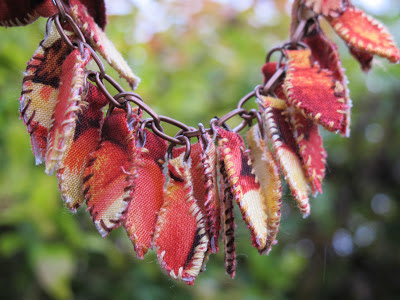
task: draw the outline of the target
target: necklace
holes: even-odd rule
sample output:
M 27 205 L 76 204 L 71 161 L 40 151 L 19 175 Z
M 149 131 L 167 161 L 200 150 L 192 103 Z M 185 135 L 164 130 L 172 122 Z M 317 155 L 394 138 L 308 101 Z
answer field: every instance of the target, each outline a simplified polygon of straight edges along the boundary
M 251 233 L 253 246 L 262 254 L 268 253 L 276 242 L 280 221 L 282 172 L 304 218 L 310 214 L 309 194 L 322 192 L 326 156 L 318 126 L 349 136 L 351 101 L 336 45 L 330 41 L 319 26 L 320 19 L 325 18 L 347 45 L 364 70 L 369 70 L 374 55 L 385 57 L 391 62 L 399 62 L 400 56 L 391 36 L 380 23 L 353 6 L 350 1 L 294 1 L 290 40 L 270 51 L 263 66 L 264 82 L 239 100 L 235 109 L 220 118 L 213 118 L 208 128 L 201 123 L 196 129 L 170 117 L 158 115 L 136 92 L 127 92 L 107 74 L 98 53 L 135 89 L 139 81 L 104 33 L 105 19 L 104 2 L 70 0 L 68 4 L 58 1 L 39 1 L 27 11 L 6 10 L 0 17 L 0 23 L 5 26 L 26 25 L 40 16 L 47 17 L 46 35 L 29 63 L 24 76 L 21 97 L 21 115 L 31 136 L 33 151 L 38 163 L 45 162 L 47 174 L 57 173 L 61 194 L 68 208 L 74 212 L 85 201 L 97 230 L 105 237 L 120 224 L 124 226 L 139 258 L 143 257 L 149 249 L 155 248 L 161 267 L 172 277 L 192 284 L 211 254 L 219 251 L 219 236 L 222 231 L 226 271 L 233 279 L 236 269 L 233 204 L 236 202 Z M 166 135 L 162 124 L 169 124 L 178 128 L 175 136 Z M 243 121 L 231 129 L 225 122 L 238 115 Z M 243 105 L 254 98 L 259 109 L 246 110 Z M 99 71 L 87 70 L 89 61 L 94 61 Z M 247 128 L 247 146 L 239 133 Z M 118 93 L 113 96 L 106 84 L 110 84 Z M 106 117 L 101 111 L 108 105 Z M 143 120 L 143 111 L 151 117 Z

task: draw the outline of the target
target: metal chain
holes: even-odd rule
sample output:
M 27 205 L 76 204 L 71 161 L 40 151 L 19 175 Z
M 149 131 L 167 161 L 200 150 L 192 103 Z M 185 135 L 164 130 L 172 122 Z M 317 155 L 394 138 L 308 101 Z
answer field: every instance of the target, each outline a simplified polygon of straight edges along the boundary
M 274 96 L 273 92 L 278 84 L 281 83 L 286 73 L 286 63 L 287 58 L 285 54 L 286 49 L 308 48 L 308 46 L 301 42 L 302 38 L 306 35 L 311 25 L 316 24 L 318 29 L 318 21 L 315 17 L 308 19 L 300 19 L 297 27 L 289 41 L 284 43 L 280 46 L 272 49 L 267 53 L 266 62 L 270 62 L 273 54 L 280 52 L 276 71 L 270 79 L 263 85 L 257 85 L 254 90 L 243 97 L 239 100 L 236 108 L 220 118 L 213 118 L 210 122 L 210 128 L 204 128 L 203 124 L 199 123 L 198 129 L 189 126 L 183 123 L 171 118 L 157 114 L 152 108 L 145 103 L 141 96 L 134 92 L 126 92 L 113 78 L 106 74 L 105 67 L 96 52 L 86 41 L 84 35 L 69 13 L 69 7 L 61 0 L 53 0 L 59 12 L 48 20 L 46 27 L 47 33 L 53 21 L 62 39 L 71 50 L 79 50 L 82 54 L 84 49 L 88 49 L 99 70 L 100 71 L 87 70 L 84 78 L 86 87 L 89 81 L 93 82 L 100 90 L 109 101 L 109 109 L 108 114 L 112 112 L 115 107 L 126 110 L 128 123 L 132 120 L 133 111 L 130 103 L 134 104 L 141 110 L 146 112 L 151 117 L 141 121 L 139 136 L 142 142 L 146 142 L 143 133 L 143 128 L 150 128 L 155 134 L 171 143 L 170 147 L 177 145 L 186 145 L 185 159 L 190 156 L 190 138 L 204 139 L 206 133 L 213 134 L 215 131 L 215 126 L 223 127 L 234 132 L 239 132 L 248 126 L 252 124 L 252 120 L 256 119 L 260 127 L 261 134 L 264 135 L 263 122 L 259 112 L 255 109 L 247 110 L 243 108 L 244 104 L 251 99 L 269 95 Z M 166 134 L 163 129 L 162 122 L 172 125 L 180 129 L 174 137 Z M 236 127 L 231 130 L 225 122 L 236 116 L 242 117 L 243 121 Z M 118 93 L 113 96 L 106 87 L 105 82 L 108 82 Z M 73 31 L 72 37 L 67 35 L 65 29 L 68 25 Z

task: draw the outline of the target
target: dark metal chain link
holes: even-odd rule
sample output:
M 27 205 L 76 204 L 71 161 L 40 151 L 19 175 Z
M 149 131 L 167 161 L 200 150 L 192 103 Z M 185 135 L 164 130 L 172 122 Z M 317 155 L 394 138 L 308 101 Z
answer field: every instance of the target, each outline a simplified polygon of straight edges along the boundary
M 307 32 L 311 22 L 319 23 L 313 19 L 300 19 L 297 27 L 289 41 L 284 43 L 279 47 L 274 48 L 266 55 L 266 62 L 270 62 L 273 54 L 279 52 L 280 56 L 277 63 L 277 67 L 276 71 L 270 79 L 263 85 L 257 85 L 254 90 L 243 97 L 239 100 L 236 108 L 220 118 L 213 118 L 210 122 L 210 128 L 204 128 L 203 124 L 199 123 L 198 130 L 174 119 L 165 116 L 159 115 L 149 106 L 144 101 L 138 93 L 125 91 L 113 78 L 106 74 L 105 67 L 96 52 L 86 41 L 84 35 L 69 13 L 69 7 L 61 0 L 53 0 L 59 12 L 48 20 L 46 27 L 47 34 L 53 21 L 62 39 L 71 50 L 79 50 L 82 54 L 84 49 L 88 49 L 99 70 L 87 70 L 84 78 L 86 87 L 89 80 L 95 84 L 109 101 L 109 114 L 115 107 L 126 110 L 128 123 L 133 119 L 133 111 L 130 102 L 137 106 L 141 110 L 146 112 L 150 117 L 141 121 L 139 135 L 142 141 L 144 141 L 143 128 L 150 128 L 155 134 L 171 143 L 171 147 L 178 145 L 186 145 L 186 151 L 185 158 L 188 158 L 190 153 L 190 138 L 204 139 L 204 134 L 208 133 L 212 135 L 215 131 L 215 126 L 223 127 L 234 132 L 239 132 L 248 126 L 252 124 L 252 120 L 256 119 L 260 127 L 260 131 L 263 136 L 264 131 L 260 112 L 255 109 L 248 110 L 243 107 L 246 102 L 253 98 L 270 95 L 274 96 L 273 92 L 278 84 L 282 82 L 286 72 L 286 67 L 285 63 L 287 59 L 285 52 L 286 49 L 309 48 L 301 40 Z M 162 122 L 170 124 L 179 129 L 178 133 L 173 137 L 166 134 L 163 129 Z M 231 130 L 225 122 L 236 116 L 242 117 L 243 121 L 236 127 Z M 106 86 L 106 82 L 110 84 L 118 93 L 114 96 L 109 92 Z M 71 28 L 73 33 L 68 36 L 65 29 L 68 25 Z

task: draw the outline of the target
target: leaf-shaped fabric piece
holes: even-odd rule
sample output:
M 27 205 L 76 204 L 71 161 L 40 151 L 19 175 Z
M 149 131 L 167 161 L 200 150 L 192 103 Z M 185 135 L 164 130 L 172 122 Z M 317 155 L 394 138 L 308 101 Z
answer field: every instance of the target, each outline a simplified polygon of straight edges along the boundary
M 325 34 L 321 31 L 316 31 L 309 35 L 303 38 L 303 42 L 309 46 L 311 50 L 311 59 L 313 62 L 317 62 L 322 69 L 327 69 L 331 71 L 333 78 L 343 83 L 345 76 L 337 46 L 333 41 L 329 40 Z
M 330 131 L 339 131 L 344 135 L 347 131 L 347 123 L 346 121 L 349 109 L 348 105 L 346 105 L 346 92 L 342 84 L 338 81 L 334 79 L 331 72 L 325 69 L 321 69 L 316 66 L 311 66 L 310 58 L 311 54 L 310 50 L 307 49 L 303 50 L 285 50 L 288 57 L 288 69 L 284 84 L 284 91 L 290 105 L 298 109 L 306 116 L 316 121 Z
M 298 155 L 298 149 L 293 134 L 293 129 L 287 117 L 287 111 L 278 108 L 284 106 L 284 100 L 276 99 L 269 97 L 262 97 L 260 105 L 262 106 L 264 111 L 263 116 L 265 123 L 268 137 L 272 144 L 276 159 L 282 171 L 303 216 L 306 217 L 310 214 L 310 208 L 308 195 L 309 191 L 308 181 L 304 173 L 301 161 Z M 275 103 L 279 105 L 274 107 L 270 103 Z
M 210 240 L 211 252 L 214 253 L 218 252 L 218 242 L 220 227 L 220 208 L 218 188 L 217 173 L 217 151 L 213 139 L 207 134 L 204 135 L 205 143 L 202 140 L 201 142 L 203 149 L 201 160 L 204 172 L 204 179 L 206 192 L 205 197 L 205 202 L 204 202 L 207 219 L 207 227 L 209 232 Z
M 293 112 L 291 115 L 291 122 L 293 126 L 296 140 L 299 150 L 299 154 L 301 158 L 308 178 L 311 184 L 312 191 L 315 195 L 317 192 L 322 193 L 322 182 L 325 175 L 325 167 L 327 154 L 323 146 L 322 138 L 319 132 L 318 125 L 311 120 L 306 118 L 300 113 Z
M 135 180 L 137 176 L 137 168 L 140 151 L 136 146 L 135 133 L 135 127 L 131 128 L 128 124 L 125 111 L 117 109 L 105 119 L 102 129 L 101 142 L 97 148 L 90 156 L 84 175 L 84 194 L 89 211 L 96 227 L 102 236 L 104 237 L 116 227 L 120 225 L 120 223 L 126 212 L 129 203 L 132 198 L 135 186 Z
M 352 46 L 348 46 L 351 54 L 359 63 L 361 67 L 362 71 L 367 72 L 372 68 L 372 65 L 374 56 L 371 54 L 361 50 Z
M 166 179 L 163 173 L 163 167 L 167 150 L 167 142 L 146 129 L 145 132 L 145 143 L 140 149 L 140 159 L 137 168 L 137 177 L 135 181 L 135 188 L 133 192 L 132 199 L 129 204 L 124 222 L 124 226 L 129 237 L 133 244 L 138 258 L 142 259 L 149 249 L 153 249 L 153 239 L 157 221 L 157 217 L 163 203 L 164 187 Z
M 132 88 L 136 88 L 140 81 L 140 80 L 132 71 L 126 62 L 110 40 L 109 40 L 104 31 L 100 28 L 89 14 L 86 7 L 81 4 L 79 0 L 70 0 L 71 9 L 70 10 L 72 17 L 84 34 L 86 39 L 90 41 L 91 46 L 101 54 L 104 58 L 119 74 L 122 78 L 126 79 Z
M 337 17 L 338 16 L 344 11 L 345 7 L 345 5 L 344 0 L 301 0 L 302 3 L 306 6 L 311 9 L 317 14 L 321 14 L 325 16 Z
M 62 69 L 62 64 L 71 51 L 69 49 L 65 43 L 63 43 L 58 32 L 53 25 L 48 34 L 41 43 L 31 59 L 28 63 L 24 76 L 20 101 L 20 115 L 24 122 L 31 137 L 32 150 L 36 160 L 36 164 L 42 163 L 45 158 L 47 147 L 47 141 L 48 133 L 52 123 L 52 119 L 59 92 Z M 71 36 L 71 32 L 66 35 Z
M 281 213 L 281 203 L 282 193 L 280 172 L 272 153 L 263 139 L 259 130 L 259 126 L 255 125 L 247 132 L 247 141 L 249 146 L 250 152 L 249 152 L 252 163 L 252 167 L 257 179 L 260 184 L 261 190 L 266 201 L 267 214 L 268 218 L 267 225 L 267 229 L 268 233 L 266 246 L 262 253 L 268 253 L 275 241 L 279 228 Z
M 235 235 L 234 236 L 236 225 L 234 219 L 234 213 L 233 208 L 234 196 L 230 185 L 228 176 L 226 170 L 225 164 L 223 159 L 221 153 L 218 153 L 218 157 L 220 173 L 220 193 L 219 197 L 221 202 L 220 206 L 221 206 L 220 212 L 221 212 L 222 233 L 224 248 L 224 260 L 226 273 L 233 279 L 235 277 L 236 265 L 237 265 L 236 258 Z
M 267 221 L 266 200 L 260 190 L 260 185 L 256 180 L 256 178 L 252 171 L 250 159 L 245 152 L 245 147 L 244 142 L 239 134 L 228 131 L 221 128 L 217 128 L 217 136 L 218 146 L 221 156 L 224 161 L 224 164 L 228 178 L 235 200 L 239 206 L 244 220 L 251 232 L 252 236 L 252 243 L 260 252 L 266 247 L 267 239 Z
M 368 53 L 386 58 L 392 63 L 396 63 L 400 61 L 400 53 L 394 42 L 393 38 L 386 28 L 378 21 L 361 10 L 354 7 L 348 7 L 343 14 L 336 18 L 329 18 L 328 20 L 333 28 L 344 41 L 353 47 Z
M 67 148 L 71 144 L 75 134 L 76 122 L 79 114 L 83 108 L 87 107 L 87 103 L 82 98 L 84 90 L 84 77 L 85 67 L 91 58 L 89 50 L 85 49 L 82 55 L 77 48 L 70 53 L 63 63 L 61 73 L 59 93 L 54 111 L 51 127 L 49 132 L 46 156 L 46 173 L 51 174 L 59 169 Z
M 101 132 L 101 128 L 103 121 L 103 113 L 100 109 L 107 104 L 107 99 L 98 88 L 89 83 L 89 88 L 85 100 L 88 104 L 88 108 L 83 110 L 78 116 L 73 138 L 68 141 L 65 153 L 61 162 L 61 167 L 58 171 L 57 174 L 61 195 L 67 207 L 73 212 L 80 207 L 84 200 L 83 190 L 82 190 L 84 171 L 89 160 L 89 156 L 97 147 L 100 141 Z
M 350 126 L 351 120 L 350 115 L 352 104 L 351 100 L 349 96 L 350 93 L 347 84 L 348 80 L 344 72 L 341 62 L 340 56 L 338 52 L 336 44 L 328 39 L 323 32 L 316 31 L 311 34 L 303 39 L 303 42 L 307 44 L 310 48 L 312 52 L 311 58 L 313 62 L 317 62 L 322 69 L 326 69 L 332 72 L 332 76 L 335 81 L 334 85 L 343 88 L 343 92 L 339 93 L 344 96 L 341 101 L 344 101 L 345 106 L 348 108 L 344 119 L 345 127 L 343 134 L 346 136 L 350 136 Z
M 198 142 L 191 145 L 190 159 L 191 159 L 190 173 L 193 181 L 193 195 L 198 205 L 202 211 L 203 216 L 206 218 L 205 202 L 206 194 L 204 169 L 201 161 L 202 155 L 203 150 L 201 144 Z M 186 148 L 185 146 L 181 147 L 172 149 L 173 157 L 178 156 L 185 152 Z M 208 223 L 206 222 L 206 228 Z
M 157 249 L 157 256 L 161 266 L 172 278 L 185 281 L 189 284 L 193 284 L 193 282 L 200 272 L 207 249 L 208 241 L 203 215 L 193 196 L 193 181 L 190 172 L 190 158 L 186 163 L 184 160 L 184 152 L 182 154 L 169 160 L 168 167 L 170 177 L 167 185 L 167 189 L 164 198 L 164 203 L 161 209 L 157 223 L 155 238 L 155 245 Z
M 206 231 L 210 240 L 210 244 L 209 247 L 212 252 L 217 252 L 218 243 L 218 216 L 219 212 L 216 210 L 215 197 L 216 186 L 214 184 L 214 177 L 216 173 L 216 167 L 214 167 L 214 172 L 210 163 L 210 154 L 216 156 L 216 150 L 211 140 L 208 150 L 208 154 L 204 154 L 205 150 L 200 142 L 191 145 L 191 150 L 190 154 L 191 164 L 190 172 L 193 180 L 193 195 L 205 218 Z M 186 147 L 173 148 L 173 153 L 175 157 L 185 152 Z M 207 172 L 206 167 L 211 168 Z M 214 165 L 216 162 L 216 158 L 214 158 Z M 203 160 L 205 160 L 205 165 L 203 161 Z M 205 178 L 207 173 L 207 179 Z
M 49 17 L 57 13 L 56 7 L 51 0 L 2 0 L 0 3 L 0 25 L 9 27 L 10 26 L 23 26 L 29 24 L 33 22 L 41 16 L 44 17 Z

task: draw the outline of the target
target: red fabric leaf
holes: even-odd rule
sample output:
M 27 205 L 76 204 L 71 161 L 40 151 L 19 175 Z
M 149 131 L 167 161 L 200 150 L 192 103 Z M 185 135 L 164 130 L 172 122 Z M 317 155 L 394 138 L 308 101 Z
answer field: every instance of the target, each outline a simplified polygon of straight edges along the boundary
M 193 179 L 193 195 L 205 218 L 206 230 L 210 240 L 209 248 L 212 252 L 216 252 L 218 247 L 217 241 L 218 239 L 218 228 L 219 224 L 218 217 L 219 213 L 215 203 L 215 191 L 216 186 L 214 186 L 216 170 L 215 166 L 216 160 L 214 157 L 214 172 L 210 163 L 210 154 L 216 156 L 216 150 L 211 139 L 210 138 L 208 152 L 206 155 L 205 150 L 200 142 L 191 145 L 191 153 L 190 151 L 191 165 L 190 172 Z M 173 153 L 175 157 L 185 152 L 186 147 L 182 147 L 178 148 L 174 148 Z M 210 170 L 206 171 L 206 167 L 211 168 Z M 206 172 L 207 173 L 207 182 L 206 179 Z
M 48 142 L 46 156 L 46 173 L 51 174 L 60 168 L 66 150 L 73 141 L 76 125 L 76 121 L 80 112 L 87 106 L 87 102 L 84 102 L 82 98 L 84 90 L 84 72 L 87 64 L 91 58 L 89 50 L 85 49 L 82 56 L 78 50 L 74 50 L 66 59 L 62 64 L 61 81 L 57 103 L 55 107 L 51 126 L 48 137 Z
M 128 235 L 134 246 L 138 258 L 142 259 L 149 249 L 153 249 L 153 239 L 157 221 L 157 217 L 163 203 L 164 187 L 166 179 L 163 173 L 163 167 L 167 149 L 167 145 L 166 141 L 160 138 L 148 130 L 145 130 L 145 142 L 144 146 L 140 148 L 140 163 L 137 167 L 138 176 L 135 182 L 135 188 L 133 192 L 132 199 L 129 204 L 124 223 L 124 226 Z
M 302 3 L 306 6 L 313 10 L 316 14 L 321 14 L 325 16 L 337 17 L 338 16 L 344 11 L 345 7 L 345 1 L 343 0 L 301 0 Z
M 386 28 L 378 21 L 372 17 L 366 14 L 361 10 L 354 7 L 348 7 L 345 12 L 336 18 L 329 18 L 328 20 L 333 28 L 343 40 L 351 46 L 367 53 L 380 56 L 386 58 L 392 63 L 396 63 L 400 61 L 400 53 L 394 42 L 393 38 Z
M 73 140 L 67 147 L 61 163 L 61 167 L 57 173 L 59 188 L 63 199 L 70 210 L 74 212 L 80 207 L 84 200 L 83 190 L 82 190 L 84 171 L 89 160 L 89 156 L 97 147 L 100 141 L 101 132 L 101 128 L 103 121 L 103 113 L 101 110 L 108 102 L 100 90 L 92 84 L 89 84 L 89 89 L 85 100 L 88 104 L 88 108 L 83 110 L 76 121 L 76 125 Z
M 155 238 L 155 245 L 157 248 L 157 256 L 162 268 L 173 278 L 185 281 L 189 284 L 193 284 L 193 282 L 199 273 L 207 250 L 208 239 L 205 228 L 204 217 L 193 195 L 193 181 L 190 173 L 191 161 L 184 162 L 184 152 L 182 154 L 170 160 L 168 164 L 168 168 L 170 177 L 167 186 L 167 190 L 164 196 L 164 203 L 161 209 L 157 223 Z
M 332 73 L 325 69 L 321 69 L 315 66 L 311 66 L 310 58 L 311 54 L 310 50 L 287 50 L 286 53 L 288 57 L 288 69 L 284 84 L 284 90 L 289 104 L 299 110 L 306 116 L 312 119 L 326 128 L 331 131 L 340 131 L 343 135 L 347 133 L 347 124 L 346 120 L 349 113 L 349 108 L 346 104 L 346 92 L 342 84 L 338 81 L 334 79 Z
M 140 79 L 134 75 L 132 71 L 126 62 L 110 40 L 108 38 L 105 33 L 96 23 L 93 18 L 89 13 L 86 7 L 78 0 L 70 0 L 71 9 L 70 10 L 72 17 L 82 31 L 86 38 L 94 49 L 98 51 L 104 58 L 119 74 L 122 77 L 130 84 L 132 88 L 136 88 L 140 81 Z
M 56 28 L 52 26 L 46 38 L 40 43 L 38 48 L 31 59 L 28 63 L 24 76 L 20 101 L 20 114 L 26 126 L 31 138 L 32 149 L 36 160 L 36 164 L 40 164 L 44 161 L 46 153 L 48 132 L 52 123 L 52 118 L 59 93 L 60 82 L 62 70 L 62 64 L 70 52 L 69 48 L 62 42 Z M 72 36 L 72 33 L 67 33 L 68 36 Z
M 29 24 L 33 22 L 41 16 L 44 17 L 49 17 L 57 13 L 56 7 L 51 0 L 35 0 L 37 1 L 29 0 L 2 0 L 0 3 L 0 25 L 8 27 L 11 26 L 23 26 Z
M 327 69 L 332 72 L 333 79 L 341 84 L 340 85 L 335 82 L 335 86 L 343 86 L 343 93 L 344 104 L 348 107 L 347 112 L 345 116 L 344 122 L 346 127 L 343 133 L 346 137 L 350 135 L 350 125 L 351 121 L 350 114 L 351 110 L 352 102 L 349 96 L 349 90 L 347 86 L 348 79 L 345 75 L 344 70 L 342 66 L 340 56 L 337 50 L 336 44 L 328 39 L 323 32 L 316 31 L 309 36 L 305 37 L 303 40 L 310 48 L 312 52 L 311 58 L 313 62 L 317 62 L 322 69 Z
M 140 150 L 136 146 L 135 133 L 136 127 L 131 128 L 128 124 L 125 111 L 115 109 L 112 115 L 106 117 L 102 130 L 101 143 L 97 148 L 90 156 L 84 175 L 84 194 L 88 208 L 95 225 L 100 233 L 104 237 L 116 227 L 119 225 L 127 210 L 128 205 L 132 198 L 135 187 L 135 180 L 137 176 L 137 167 L 140 163 Z
M 240 135 L 236 133 L 230 132 L 221 128 L 217 128 L 217 133 L 218 147 L 225 166 L 228 178 L 236 203 L 239 205 L 243 218 L 251 232 L 252 236 L 252 245 L 262 252 L 266 246 L 267 240 L 267 219 L 266 202 L 260 190 L 260 185 L 256 180 L 255 176 L 252 171 L 249 158 L 245 152 L 245 147 L 244 142 Z
M 280 108 L 283 104 L 273 107 L 270 103 L 284 103 L 284 101 L 279 99 L 274 100 L 269 97 L 262 97 L 262 105 L 264 110 L 263 117 L 265 121 L 268 137 L 272 144 L 276 159 L 282 171 L 303 216 L 306 217 L 310 214 L 310 208 L 308 196 L 309 188 L 307 181 L 298 153 L 298 149 L 293 134 L 293 129 L 291 126 L 287 117 L 287 111 Z
M 281 215 L 281 203 L 282 193 L 280 172 L 277 164 L 272 154 L 267 145 L 261 136 L 258 125 L 254 125 L 247 133 L 247 141 L 249 146 L 250 152 L 249 151 L 253 169 L 257 179 L 260 184 L 261 191 L 266 202 L 266 208 L 268 220 L 267 223 L 267 230 L 268 232 L 266 245 L 262 253 L 268 253 L 275 242 L 276 236 L 279 230 L 279 227 Z
M 233 279 L 235 276 L 236 267 L 237 263 L 236 262 L 235 231 L 236 225 L 234 219 L 234 213 L 233 208 L 234 196 L 230 185 L 228 176 L 226 170 L 224 160 L 219 152 L 218 156 L 220 171 L 220 191 L 221 193 L 219 197 L 221 202 L 221 213 L 222 233 L 224 248 L 224 260 L 226 273 Z
M 325 167 L 327 154 L 323 146 L 322 138 L 319 132 L 318 125 L 311 120 L 308 119 L 299 113 L 293 113 L 291 116 L 291 120 L 294 130 L 295 137 L 297 142 L 301 159 L 308 178 L 311 184 L 312 191 L 315 195 L 317 192 L 322 193 L 322 181 L 325 175 Z

